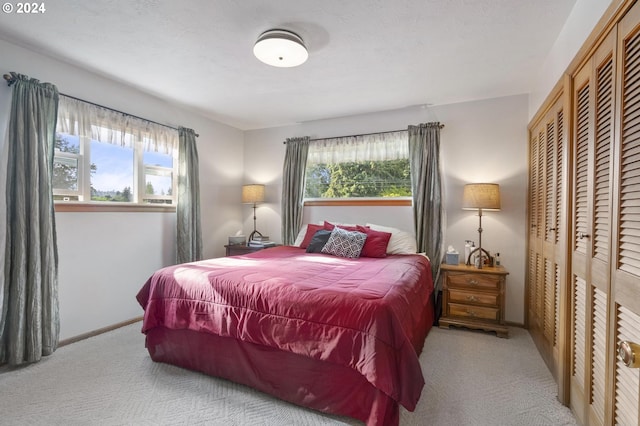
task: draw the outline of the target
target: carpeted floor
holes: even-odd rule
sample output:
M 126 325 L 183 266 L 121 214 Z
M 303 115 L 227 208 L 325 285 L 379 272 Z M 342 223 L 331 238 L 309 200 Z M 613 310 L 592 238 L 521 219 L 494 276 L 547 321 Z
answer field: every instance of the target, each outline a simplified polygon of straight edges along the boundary
M 140 332 L 140 322 L 117 330 L 63 347 L 39 363 L 17 370 L 0 370 L 0 425 L 298 425 L 360 425 L 359 421 L 326 415 L 292 405 L 240 385 L 151 361 L 144 347 L 144 337 Z M 412 413 L 402 410 L 400 422 L 401 426 L 434 425 L 577 425 L 569 410 L 558 403 L 555 397 L 555 384 L 527 332 L 518 328 L 510 328 L 510 339 L 500 339 L 491 334 L 459 329 L 445 330 L 434 328 L 426 340 L 425 348 L 420 358 L 426 383 L 416 411 Z

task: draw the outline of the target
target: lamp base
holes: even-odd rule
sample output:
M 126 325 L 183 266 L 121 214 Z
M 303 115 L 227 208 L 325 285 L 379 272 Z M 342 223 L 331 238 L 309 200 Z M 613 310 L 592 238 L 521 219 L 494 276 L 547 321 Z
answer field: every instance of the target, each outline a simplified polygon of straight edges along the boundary
M 471 259 L 474 254 L 474 253 L 479 252 L 480 258 L 480 262 L 474 265 L 479 269 L 482 269 L 484 261 L 484 257 L 482 254 L 483 252 L 486 256 L 486 260 L 491 258 L 489 252 L 483 248 L 479 247 L 478 247 L 471 251 L 470 252 L 468 257 L 466 260 L 466 265 L 470 266 L 471 264 Z
M 256 235 L 261 236 L 262 238 L 262 234 L 258 231 L 254 229 L 254 231 L 249 235 L 248 242 L 252 241 Z

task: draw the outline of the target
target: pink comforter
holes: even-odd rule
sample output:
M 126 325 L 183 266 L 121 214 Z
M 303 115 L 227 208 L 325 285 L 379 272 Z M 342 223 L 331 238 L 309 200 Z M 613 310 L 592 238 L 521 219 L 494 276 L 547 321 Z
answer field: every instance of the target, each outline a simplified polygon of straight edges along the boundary
M 143 333 L 156 327 L 194 330 L 268 346 L 348 367 L 359 372 L 374 386 L 410 410 L 414 410 L 424 384 L 418 356 L 422 348 L 424 335 L 424 309 L 433 290 L 429 260 L 419 255 L 395 255 L 384 258 L 346 259 L 323 254 L 309 254 L 297 247 L 283 246 L 260 251 L 248 255 L 213 259 L 163 268 L 155 273 L 138 293 L 137 300 L 144 309 Z

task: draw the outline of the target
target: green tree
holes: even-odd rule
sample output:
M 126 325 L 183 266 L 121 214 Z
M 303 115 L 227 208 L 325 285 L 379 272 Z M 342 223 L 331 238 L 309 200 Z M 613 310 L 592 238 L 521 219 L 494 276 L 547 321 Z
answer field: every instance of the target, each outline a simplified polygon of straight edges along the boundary
M 411 195 L 410 180 L 410 168 L 408 159 L 396 160 L 361 162 L 351 162 L 327 165 L 325 164 L 309 166 L 306 173 L 305 196 L 315 198 L 369 197 L 398 197 Z
M 151 182 L 147 182 L 146 185 L 146 190 L 145 194 L 148 195 L 154 195 L 155 193 L 154 187 L 153 186 Z

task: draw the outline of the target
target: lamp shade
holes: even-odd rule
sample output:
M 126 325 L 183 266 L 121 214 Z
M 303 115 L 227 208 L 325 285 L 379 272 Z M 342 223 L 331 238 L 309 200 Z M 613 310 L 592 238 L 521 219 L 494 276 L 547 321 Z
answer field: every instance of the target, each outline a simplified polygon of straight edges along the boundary
M 289 31 L 277 29 L 273 29 L 265 32 L 260 35 L 254 46 L 253 51 L 254 55 L 261 61 L 266 64 L 277 67 L 294 67 L 300 65 L 306 61 L 308 57 L 308 52 L 301 37 L 294 33 Z
M 251 184 L 247 185 L 243 185 L 242 190 L 242 203 L 249 204 L 255 204 L 264 201 L 265 193 L 265 186 L 261 184 Z
M 477 209 L 490 210 L 501 210 L 499 184 L 483 183 L 477 183 L 475 184 L 467 184 L 464 186 L 463 197 L 463 203 L 462 208 L 466 210 L 473 210 Z

